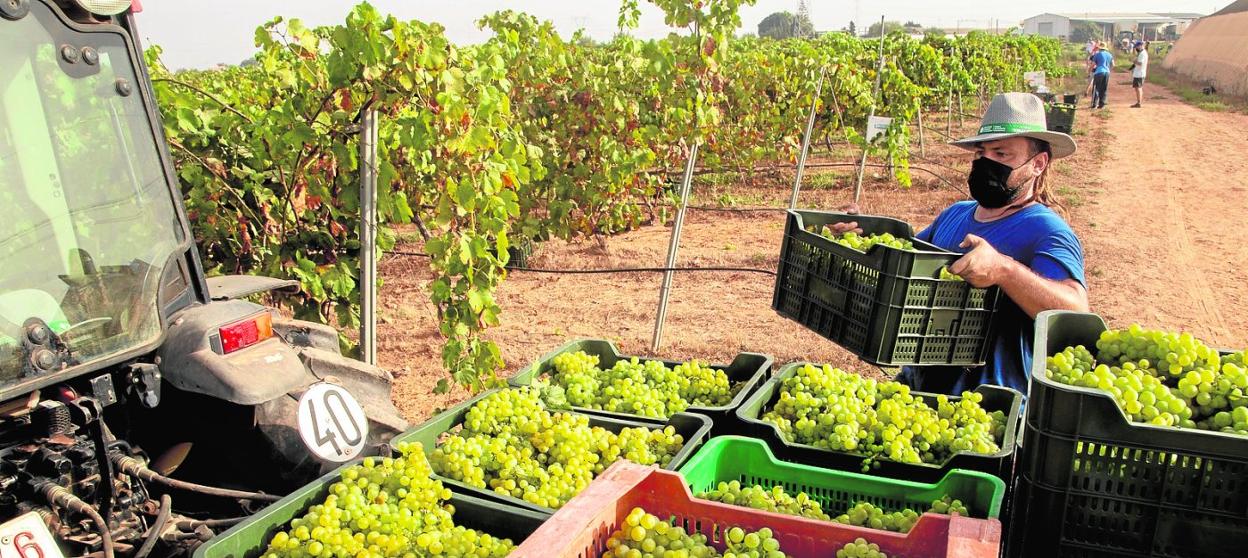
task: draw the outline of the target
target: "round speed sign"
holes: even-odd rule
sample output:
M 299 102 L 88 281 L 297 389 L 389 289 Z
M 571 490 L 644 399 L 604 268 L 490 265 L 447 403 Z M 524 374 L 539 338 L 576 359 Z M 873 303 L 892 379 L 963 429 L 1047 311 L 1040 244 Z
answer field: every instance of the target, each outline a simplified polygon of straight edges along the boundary
M 319 458 L 334 462 L 346 462 L 360 454 L 368 434 L 368 422 L 363 409 L 353 396 L 344 388 L 336 384 L 321 382 L 311 386 L 299 400 L 297 421 L 301 437 L 306 446 Z

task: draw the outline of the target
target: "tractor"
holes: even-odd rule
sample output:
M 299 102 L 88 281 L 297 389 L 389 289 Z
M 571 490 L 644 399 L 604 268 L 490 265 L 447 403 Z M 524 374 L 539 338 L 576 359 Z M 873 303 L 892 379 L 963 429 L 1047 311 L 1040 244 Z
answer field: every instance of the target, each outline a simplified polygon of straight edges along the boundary
M 295 287 L 295 282 L 252 276 L 206 277 L 182 201 L 135 26 L 136 0 L 0 0 L 0 121 L 0 557 L 25 558 L 186 556 L 215 534 L 345 461 L 386 452 L 388 439 L 408 426 L 390 401 L 392 375 L 374 366 L 342 356 L 334 328 L 288 318 L 276 309 L 252 302 L 267 292 Z

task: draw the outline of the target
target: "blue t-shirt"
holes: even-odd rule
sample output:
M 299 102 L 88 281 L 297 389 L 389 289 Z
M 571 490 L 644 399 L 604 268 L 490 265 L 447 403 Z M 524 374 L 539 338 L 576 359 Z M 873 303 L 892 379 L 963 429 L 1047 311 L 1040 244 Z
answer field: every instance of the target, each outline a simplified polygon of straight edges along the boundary
M 928 228 L 915 236 L 949 251 L 965 253 L 959 246 L 969 233 L 984 239 L 999 252 L 1025 265 L 1041 277 L 1058 281 L 1073 279 L 1086 286 L 1083 255 L 1081 244 L 1068 224 L 1052 210 L 1041 204 L 1030 205 L 1003 219 L 985 223 L 973 219 L 977 203 L 973 201 L 957 202 L 942 212 Z M 917 390 L 955 395 L 985 383 L 1013 388 L 1027 394 L 1035 321 L 1002 292 L 994 324 L 995 334 L 984 366 L 976 368 L 954 367 L 905 367 L 897 378 Z
M 1111 72 L 1112 56 L 1107 50 L 1102 49 L 1092 55 L 1092 60 L 1095 65 L 1094 74 L 1107 74 Z

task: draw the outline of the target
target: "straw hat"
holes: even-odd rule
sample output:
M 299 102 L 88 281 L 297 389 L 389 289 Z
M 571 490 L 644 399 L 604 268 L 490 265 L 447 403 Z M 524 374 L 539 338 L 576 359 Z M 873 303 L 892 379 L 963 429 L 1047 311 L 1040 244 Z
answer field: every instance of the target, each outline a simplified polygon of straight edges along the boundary
M 950 143 L 963 149 L 974 150 L 978 143 L 1016 137 L 1028 137 L 1047 142 L 1051 148 L 1053 158 L 1058 159 L 1074 154 L 1076 150 L 1076 143 L 1069 135 L 1048 130 L 1045 108 L 1040 98 L 1030 93 L 1012 92 L 996 95 L 983 117 L 978 134 Z

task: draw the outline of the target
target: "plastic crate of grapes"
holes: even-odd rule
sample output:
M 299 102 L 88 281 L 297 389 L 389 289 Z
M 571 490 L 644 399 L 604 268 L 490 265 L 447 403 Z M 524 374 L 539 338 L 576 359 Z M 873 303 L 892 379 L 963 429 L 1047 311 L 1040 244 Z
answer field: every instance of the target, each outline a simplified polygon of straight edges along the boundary
M 604 555 L 609 537 L 625 520 L 631 510 L 638 507 L 691 533 L 702 533 L 718 550 L 723 550 L 728 529 L 736 527 L 753 532 L 765 527 L 772 530 L 782 552 L 793 558 L 831 558 L 846 544 L 861 538 L 875 544 L 891 558 L 924 558 L 933 557 L 986 558 L 999 556 L 1001 525 L 997 520 L 979 520 L 957 516 L 941 518 L 935 514 L 925 514 L 906 535 L 733 506 L 694 498 L 680 475 L 624 462 L 613 465 L 555 514 L 512 553 L 509 558 L 595 558 Z
M 1069 134 L 1073 131 L 1076 108 L 1073 103 L 1050 103 L 1046 112 L 1047 130 Z
M 285 529 L 291 520 L 303 516 L 310 507 L 324 501 L 330 490 L 330 486 L 339 480 L 342 470 L 360 461 L 356 460 L 325 475 L 281 499 L 197 548 L 193 558 L 257 558 L 261 556 L 276 533 Z M 447 502 L 455 508 L 455 524 L 481 531 L 497 537 L 507 538 L 518 544 L 532 533 L 550 516 L 546 513 L 506 506 L 452 491 L 452 498 Z
M 890 234 L 903 239 L 913 239 L 912 227 L 901 221 L 889 218 L 828 212 L 789 210 L 772 302 L 773 309 L 849 350 L 867 362 L 882 366 L 921 365 L 979 366 L 985 362 L 999 291 L 996 287 L 981 289 L 957 279 L 940 279 L 942 270 L 961 256 L 914 239 L 915 251 L 874 245 L 864 253 L 809 231 L 835 223 L 856 221 L 865 234 Z
M 1000 450 L 990 455 L 963 451 L 950 456 L 944 463 L 936 464 L 923 463 L 917 464 L 880 459 L 873 462 L 878 466 L 870 471 L 874 475 L 926 483 L 939 482 L 950 470 L 959 469 L 983 472 L 1004 480 L 1011 479 L 1015 454 L 1014 450 L 1022 403 L 1022 394 L 1012 389 L 982 384 L 973 391 L 983 396 L 981 407 L 988 411 L 1001 411 L 1006 416 L 1005 431 L 999 444 Z M 755 392 L 737 411 L 738 418 L 746 425 L 747 435 L 766 441 L 776 455 L 783 461 L 817 466 L 837 470 L 860 470 L 865 456 L 861 454 L 822 449 L 806 444 L 785 441 L 778 427 L 761 419 L 778 398 L 783 382 L 808 363 L 799 362 L 784 366 Z M 911 393 L 934 402 L 938 395 L 916 391 Z M 950 402 L 960 401 L 960 397 L 948 396 Z
M 866 501 L 884 510 L 898 510 L 906 508 L 921 510 L 928 508 L 933 501 L 948 496 L 962 501 L 972 517 L 998 519 L 1006 484 L 1000 479 L 986 473 L 953 469 L 937 483 L 921 483 L 779 461 L 762 440 L 737 436 L 713 437 L 688 461 L 679 469 L 694 493 L 712 490 L 721 482 L 738 481 L 744 485 L 783 486 L 791 495 L 802 491 L 819 503 L 825 513 L 834 516 L 857 502 Z
M 1029 402 L 1025 422 L 1022 451 L 1017 466 L 1019 477 L 1011 515 L 1010 545 L 1024 556 L 1070 556 L 1195 557 L 1241 555 L 1248 547 L 1248 437 L 1228 433 L 1131 423 L 1110 395 L 1100 390 L 1063 384 L 1046 378 L 1046 357 L 1078 344 L 1095 351 L 1096 340 L 1107 327 L 1101 318 L 1093 314 L 1058 311 L 1041 313 L 1037 318 Z
M 706 416 L 690 413 L 678 413 L 664 421 L 641 419 L 622 419 L 597 415 L 586 415 L 591 426 L 598 426 L 617 433 L 626 428 L 634 427 L 660 429 L 670 425 L 683 438 L 684 444 L 672 458 L 665 468 L 675 470 L 687 460 L 709 436 L 713 422 Z M 394 438 L 392 444 L 417 442 L 422 444 L 431 453 L 445 436 L 453 434 L 458 430 L 470 408 L 479 401 L 499 390 L 489 390 L 434 417 L 425 423 Z M 488 488 L 478 488 L 434 473 L 434 477 L 457 492 L 471 495 L 486 500 L 545 513 L 553 513 L 554 509 L 496 492 Z M 570 411 L 559 411 L 580 414 Z
M 722 428 L 726 434 L 735 422 L 732 413 L 760 383 L 765 380 L 773 365 L 773 358 L 767 355 L 752 353 L 739 353 L 729 365 L 711 364 L 711 368 L 723 371 L 736 390 L 730 402 L 721 406 L 691 406 L 685 411 L 708 416 L 713 420 L 717 435 Z M 543 356 L 535 363 L 513 376 L 508 382 L 515 387 L 526 386 L 541 376 L 552 372 L 554 368 L 553 361 L 556 356 L 569 352 L 583 351 L 599 358 L 599 368 L 609 369 L 619 361 L 635 358 L 621 354 L 611 341 L 587 339 L 571 341 Z M 640 415 L 629 414 L 579 407 L 573 407 L 577 412 L 632 420 Z M 681 364 L 675 361 L 660 360 L 669 368 Z M 656 359 L 639 358 L 642 362 Z

